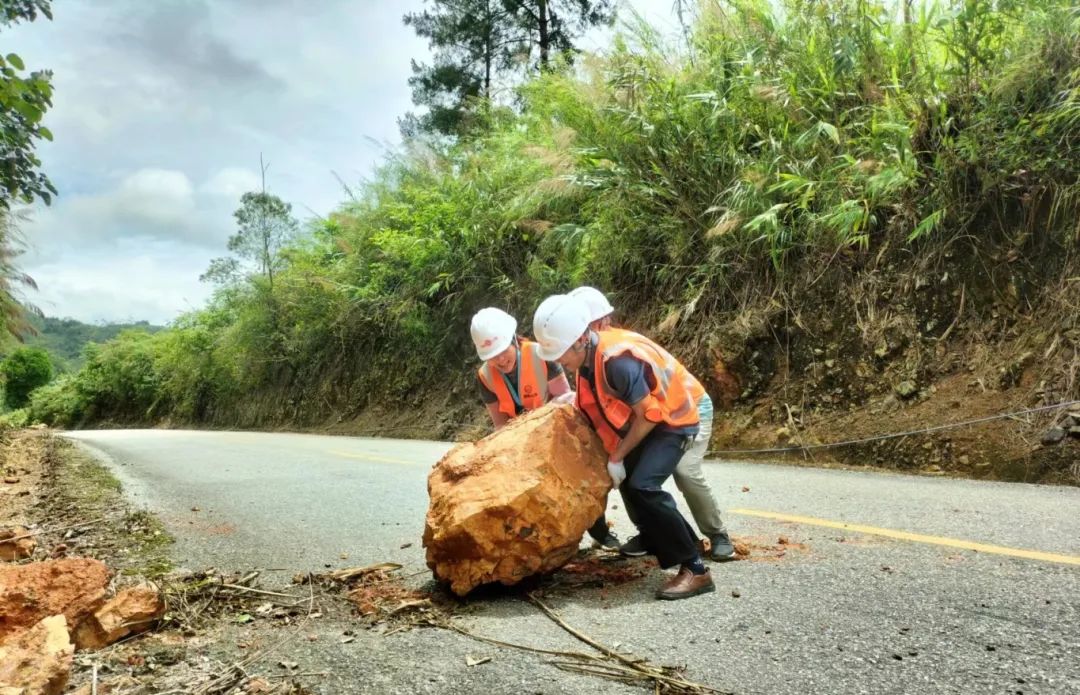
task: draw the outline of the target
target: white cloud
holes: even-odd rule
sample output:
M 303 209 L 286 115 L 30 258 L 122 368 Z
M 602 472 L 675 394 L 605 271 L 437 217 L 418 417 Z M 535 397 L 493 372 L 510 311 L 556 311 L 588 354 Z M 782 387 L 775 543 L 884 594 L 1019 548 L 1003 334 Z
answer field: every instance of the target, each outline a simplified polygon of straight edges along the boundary
M 107 222 L 118 222 L 120 227 L 159 229 L 186 225 L 195 206 L 193 185 L 183 172 L 158 169 L 142 169 L 123 179 L 115 191 L 102 196 L 76 198 L 72 203 L 76 210 L 91 216 L 97 215 Z
M 25 293 L 27 299 L 51 316 L 71 316 L 87 322 L 148 320 L 161 325 L 175 319 L 179 314 L 199 307 L 209 298 L 212 288 L 196 279 L 206 268 L 213 253 L 167 243 L 140 241 L 107 245 L 90 254 L 64 254 L 55 260 L 27 269 L 37 282 L 41 291 Z
M 246 192 L 259 190 L 261 183 L 259 176 L 249 169 L 231 167 L 220 170 L 199 187 L 200 192 L 229 198 L 235 203 Z
M 60 197 L 51 208 L 39 206 L 21 227 L 30 247 L 27 257 L 31 263 L 43 263 L 71 251 L 89 253 L 118 240 L 148 239 L 189 245 L 205 249 L 221 249 L 232 227 L 230 209 L 234 201 L 223 201 L 219 195 L 197 192 L 185 173 L 173 170 L 146 168 L 131 173 L 106 190 Z

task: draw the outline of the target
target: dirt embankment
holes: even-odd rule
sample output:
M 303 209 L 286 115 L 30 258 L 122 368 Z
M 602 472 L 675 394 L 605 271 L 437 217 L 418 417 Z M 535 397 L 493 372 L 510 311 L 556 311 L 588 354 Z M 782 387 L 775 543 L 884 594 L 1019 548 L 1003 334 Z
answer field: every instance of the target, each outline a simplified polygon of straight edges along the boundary
M 703 288 L 698 303 L 616 315 L 629 326 L 656 338 L 684 360 L 705 381 L 717 407 L 712 448 L 718 458 L 780 459 L 812 465 L 868 466 L 911 472 L 1013 481 L 1080 485 L 1080 407 L 1056 408 L 932 432 L 805 452 L 735 455 L 724 451 L 827 444 L 920 430 L 1080 400 L 1080 238 L 1063 243 L 1042 230 L 1043 218 L 1034 215 L 1020 231 L 979 240 L 960 238 L 915 250 L 898 241 L 875 252 L 846 252 L 804 263 L 803 272 L 729 288 Z M 336 432 L 384 433 L 391 436 L 472 439 L 486 432 L 488 418 L 476 399 L 468 369 L 391 410 L 373 407 L 327 428 Z
M 1075 247 L 1065 248 L 1033 232 L 988 243 L 961 239 L 916 251 L 899 243 L 874 253 L 842 253 L 805 264 L 804 272 L 780 281 L 767 279 L 713 295 L 703 289 L 699 303 L 616 315 L 630 327 L 654 337 L 683 359 L 706 384 L 717 407 L 712 448 L 718 458 L 780 460 L 811 465 L 869 466 L 909 472 L 1014 481 L 1080 485 L 1080 407 L 1045 410 L 952 429 L 805 452 L 735 455 L 724 451 L 835 443 L 917 430 L 1080 400 L 1080 262 Z M 350 419 L 335 418 L 325 431 L 405 437 L 474 439 L 488 431 L 487 417 L 475 394 L 469 369 L 388 409 L 372 405 Z
M 958 246 L 917 254 L 884 254 L 872 263 L 828 270 L 794 285 L 800 293 L 781 287 L 747 295 L 746 305 L 738 312 L 719 313 L 698 326 L 677 326 L 659 333 L 688 353 L 697 372 L 705 375 L 719 406 L 712 444 L 714 451 L 841 442 L 933 427 L 1080 400 L 1080 263 L 1069 249 L 1043 249 L 1042 255 L 1007 244 L 981 249 Z M 1080 484 L 1080 407 L 1074 406 L 992 420 L 959 428 L 785 455 L 789 460 L 819 465 L 841 464 L 1012 481 Z

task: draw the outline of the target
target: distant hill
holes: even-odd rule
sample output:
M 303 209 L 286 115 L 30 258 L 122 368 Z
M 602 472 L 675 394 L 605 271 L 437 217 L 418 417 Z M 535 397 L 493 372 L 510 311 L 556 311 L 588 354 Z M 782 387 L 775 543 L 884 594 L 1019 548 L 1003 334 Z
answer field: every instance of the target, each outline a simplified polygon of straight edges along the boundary
M 70 318 L 59 318 L 30 316 L 30 322 L 39 333 L 25 337 L 25 344 L 44 348 L 51 354 L 57 367 L 67 370 L 77 369 L 82 364 L 82 350 L 87 343 L 101 343 L 110 340 L 123 331 L 131 329 L 142 330 L 153 333 L 162 330 L 162 326 L 153 325 L 146 321 L 129 323 L 89 324 Z

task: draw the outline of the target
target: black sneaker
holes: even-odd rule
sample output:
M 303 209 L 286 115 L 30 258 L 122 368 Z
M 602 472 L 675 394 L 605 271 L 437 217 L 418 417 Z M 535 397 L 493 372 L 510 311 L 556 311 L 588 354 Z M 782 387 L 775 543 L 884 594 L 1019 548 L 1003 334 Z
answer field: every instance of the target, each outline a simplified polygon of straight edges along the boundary
M 604 539 L 596 541 L 600 546 L 606 549 L 617 551 L 621 550 L 622 545 L 619 540 L 616 534 L 609 532 Z
M 642 535 L 636 535 L 623 544 L 620 549 L 620 554 L 630 557 L 639 557 L 649 554 Z
M 734 560 L 736 556 L 735 549 L 728 533 L 725 531 L 711 537 L 711 545 L 710 556 L 711 560 L 719 562 Z

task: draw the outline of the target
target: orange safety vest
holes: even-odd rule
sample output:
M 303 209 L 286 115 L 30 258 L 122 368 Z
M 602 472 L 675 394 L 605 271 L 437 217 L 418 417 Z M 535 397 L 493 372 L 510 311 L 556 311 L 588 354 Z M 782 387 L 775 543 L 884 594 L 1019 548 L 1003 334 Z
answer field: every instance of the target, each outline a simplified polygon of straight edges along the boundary
M 548 380 L 546 363 L 539 355 L 539 345 L 528 340 L 519 340 L 518 362 L 515 367 L 518 377 L 517 391 L 521 406 L 527 411 L 537 409 L 548 401 Z M 498 410 L 512 419 L 517 416 L 517 404 L 502 373 L 485 361 L 478 371 L 479 379 L 497 398 Z
M 616 449 L 621 439 L 620 431 L 625 427 L 633 411 L 631 406 L 612 395 L 606 377 L 605 365 L 608 360 L 628 353 L 645 364 L 652 376 L 652 388 L 645 400 L 645 418 L 651 422 L 664 423 L 676 427 L 686 427 L 700 423 L 696 405 L 706 391 L 698 380 L 673 356 L 650 339 L 630 331 L 613 328 L 598 332 L 599 341 L 595 348 L 593 378 L 597 388 L 595 392 L 586 379 L 579 373 L 577 377 L 577 406 L 586 414 L 610 455 Z

